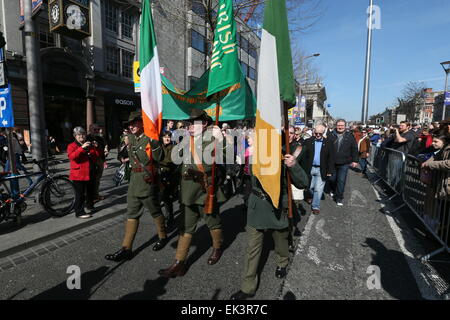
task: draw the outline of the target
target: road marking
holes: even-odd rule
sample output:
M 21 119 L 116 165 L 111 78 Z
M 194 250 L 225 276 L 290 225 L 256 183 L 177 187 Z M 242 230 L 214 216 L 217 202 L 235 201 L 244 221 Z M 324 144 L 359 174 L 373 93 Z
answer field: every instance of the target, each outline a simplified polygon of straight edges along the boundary
M 393 218 L 390 213 L 385 211 L 387 220 L 396 238 L 402 252 L 406 256 L 405 259 L 416 281 L 416 283 L 421 294 L 424 299 L 433 300 L 441 300 L 441 298 L 432 284 L 428 280 L 436 277 L 440 279 L 441 278 L 432 271 L 433 270 L 428 270 L 427 274 L 424 273 L 423 270 L 425 266 L 421 263 L 419 259 L 415 258 L 413 254 L 406 248 L 405 243 L 406 242 L 401 230 Z M 372 187 L 375 193 L 377 198 L 380 202 L 381 207 L 384 208 L 385 206 L 376 188 L 372 184 Z M 408 246 L 417 248 L 417 245 L 415 239 L 409 237 L 408 242 Z
M 325 239 L 327 240 L 331 240 L 331 238 L 324 230 L 325 221 L 324 219 L 320 219 L 317 223 L 315 229 L 316 227 L 316 232 Z
M 313 224 L 315 219 L 315 215 L 310 215 L 306 227 L 305 225 L 305 229 L 301 237 L 296 251 L 296 255 L 299 255 L 304 249 L 308 240 L 309 235 L 311 231 L 312 227 Z
M 321 261 L 318 256 L 317 251 L 319 250 L 316 247 L 312 246 L 310 246 L 309 249 L 307 256 L 309 259 L 313 261 L 318 265 L 322 262 Z
M 356 207 L 367 208 L 367 200 L 365 196 L 359 191 L 357 190 L 353 190 L 351 194 L 351 197 L 348 205 L 351 206 Z
M 345 270 L 344 266 L 343 266 L 339 264 L 331 264 L 331 262 L 327 268 L 329 270 L 334 271 L 341 270 L 341 271 Z

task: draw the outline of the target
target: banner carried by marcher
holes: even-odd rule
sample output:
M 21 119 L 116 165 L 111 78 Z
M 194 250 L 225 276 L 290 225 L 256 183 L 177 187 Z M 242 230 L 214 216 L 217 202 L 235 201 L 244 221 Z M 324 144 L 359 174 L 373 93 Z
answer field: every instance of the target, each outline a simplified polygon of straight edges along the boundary
M 282 116 L 280 99 L 294 106 L 296 101 L 288 23 L 285 0 L 266 0 L 265 5 L 261 44 L 258 69 L 258 98 L 255 128 L 254 162 L 252 170 L 271 200 L 274 207 L 278 208 L 281 191 L 280 185 L 281 173 L 281 136 Z
M 140 70 L 142 117 L 143 118 L 145 134 L 152 139 L 158 140 L 162 125 L 162 108 L 161 79 L 158 52 L 157 48 L 152 16 L 151 9 L 151 4 L 148 0 L 142 2 L 142 11 L 140 27 Z
M 180 120 L 188 119 L 193 109 L 200 109 L 205 110 L 215 121 L 215 113 L 216 101 L 207 97 L 209 77 L 209 69 L 203 75 L 188 92 L 184 92 L 174 87 L 172 83 L 162 75 L 163 119 Z M 249 119 L 255 117 L 256 107 L 256 100 L 254 95 L 245 76 L 240 71 L 240 79 L 225 91 L 220 93 L 224 95 L 220 100 L 220 104 L 219 115 L 220 121 L 227 121 Z
M 208 88 L 207 97 L 222 90 L 229 88 L 239 81 L 241 72 L 242 73 L 238 57 L 238 53 L 236 39 L 236 25 L 233 10 L 233 0 L 220 0 L 216 27 L 214 33 L 213 49 L 211 59 L 211 63 L 209 75 Z

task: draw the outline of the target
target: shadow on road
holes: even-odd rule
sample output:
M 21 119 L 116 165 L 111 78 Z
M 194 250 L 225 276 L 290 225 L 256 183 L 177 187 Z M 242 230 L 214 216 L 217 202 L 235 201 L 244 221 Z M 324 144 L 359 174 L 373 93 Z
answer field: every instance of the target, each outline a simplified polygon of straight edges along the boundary
M 245 231 L 246 219 L 246 207 L 243 203 L 239 205 L 228 209 L 221 213 L 223 233 L 224 237 L 223 248 L 224 251 L 234 242 L 238 234 Z M 193 238 L 191 246 L 193 249 L 189 255 L 186 263 L 187 269 L 192 265 L 206 253 L 211 250 L 212 245 L 212 241 L 209 230 L 206 224 L 197 230 Z
M 67 286 L 67 282 L 65 281 L 56 286 L 37 295 L 29 300 L 88 300 L 97 289 L 93 290 L 98 283 L 101 287 L 101 281 L 105 279 L 120 265 L 116 265 L 113 269 L 109 270 L 109 268 L 105 266 L 100 267 L 95 270 L 89 271 L 81 275 L 81 289 L 68 290 Z
M 405 259 L 412 259 L 398 251 L 389 249 L 382 243 L 376 239 L 372 238 L 367 238 L 365 244 L 372 249 L 375 253 L 372 257 L 371 264 L 380 268 L 380 279 L 382 288 L 394 298 L 401 300 L 415 300 L 422 299 L 420 290 L 417 286 L 416 281 Z
M 156 280 L 147 280 L 144 284 L 143 291 L 128 294 L 118 299 L 120 300 L 157 300 L 158 297 L 166 293 L 165 287 L 170 279 L 159 276 Z

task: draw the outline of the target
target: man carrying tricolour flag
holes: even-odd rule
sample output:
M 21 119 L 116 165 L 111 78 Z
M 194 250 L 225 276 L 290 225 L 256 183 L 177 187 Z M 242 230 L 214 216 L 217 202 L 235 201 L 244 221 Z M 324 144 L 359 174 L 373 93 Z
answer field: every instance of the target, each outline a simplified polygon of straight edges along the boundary
M 165 228 L 165 218 L 161 211 L 158 194 L 159 189 L 156 165 L 155 161 L 160 161 L 163 155 L 159 141 L 162 119 L 162 97 L 160 72 L 157 47 L 151 12 L 150 0 L 142 0 L 142 12 L 140 28 L 140 55 L 142 112 L 136 111 L 130 114 L 128 125 L 130 130 L 128 152 L 130 159 L 131 170 L 130 181 L 127 196 L 127 219 L 124 238 L 121 249 L 114 253 L 105 256 L 106 260 L 119 261 L 132 259 L 132 245 L 138 229 L 139 221 L 144 207 L 148 209 L 154 220 L 157 230 L 159 239 L 153 247 L 154 252 L 160 250 L 167 244 L 167 236 Z
M 272 232 L 277 258 L 276 278 L 286 277 L 289 253 L 288 190 L 289 174 L 293 183 L 297 188 L 302 189 L 308 185 L 308 177 L 293 155 L 286 153 L 282 161 L 281 132 L 282 109 L 280 99 L 289 104 L 295 104 L 295 89 L 285 0 L 265 0 L 264 19 L 258 69 L 258 93 L 255 132 L 254 146 L 252 164 L 252 191 L 248 200 L 247 219 L 247 250 L 245 258 L 243 280 L 240 290 L 231 296 L 231 300 L 243 300 L 255 295 L 258 282 L 257 272 L 263 245 L 264 231 Z
M 220 146 L 223 141 L 222 133 L 217 126 L 219 105 L 216 110 L 216 125 L 213 129 L 214 142 L 214 149 L 209 148 L 211 141 L 211 133 L 206 131 L 213 119 L 203 110 L 193 109 L 188 120 L 188 128 L 189 136 L 183 138 L 183 142 L 187 142 L 190 163 L 184 162 L 181 166 L 182 176 L 180 186 L 180 203 L 183 209 L 181 216 L 179 228 L 179 236 L 174 263 L 167 268 L 159 270 L 159 274 L 164 277 L 170 278 L 184 275 L 186 271 L 186 262 L 192 238 L 196 230 L 198 221 L 203 217 L 211 234 L 213 247 L 211 254 L 206 262 L 211 266 L 217 263 L 222 255 L 223 234 L 218 205 L 226 199 L 221 189 L 215 186 L 216 172 L 215 156 L 216 140 Z M 220 0 L 214 40 L 214 49 L 212 55 L 209 78 L 208 95 L 218 94 L 215 98 L 219 102 L 220 91 L 224 91 L 239 82 L 241 76 L 237 56 L 234 15 L 233 16 L 232 0 Z

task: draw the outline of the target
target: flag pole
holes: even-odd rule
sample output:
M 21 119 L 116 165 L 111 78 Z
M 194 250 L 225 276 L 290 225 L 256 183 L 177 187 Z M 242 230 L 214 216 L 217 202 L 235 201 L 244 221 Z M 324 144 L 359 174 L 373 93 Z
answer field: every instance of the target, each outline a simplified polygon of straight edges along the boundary
M 211 173 L 212 175 L 211 180 L 211 184 L 208 188 L 207 193 L 207 200 L 203 210 L 205 214 L 212 214 L 214 210 L 215 194 L 215 183 L 216 161 L 216 153 L 217 143 L 216 138 L 214 142 L 213 160 Z M 216 96 L 216 101 L 215 115 L 216 117 L 215 122 L 215 126 L 218 126 L 219 122 L 220 99 L 220 92 L 219 92 L 215 94 Z
M 284 132 L 285 136 L 286 154 L 291 154 L 289 139 L 289 129 L 288 114 L 288 110 L 290 106 L 288 102 L 283 101 L 284 127 L 285 125 Z M 290 174 L 288 170 L 286 170 L 287 182 L 288 204 L 288 218 L 293 218 L 292 197 L 292 193 L 291 178 Z

